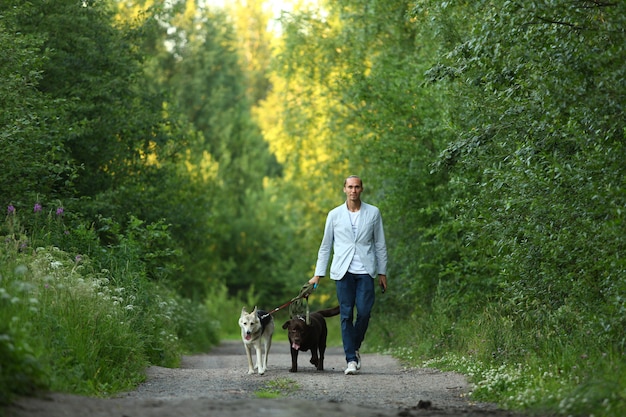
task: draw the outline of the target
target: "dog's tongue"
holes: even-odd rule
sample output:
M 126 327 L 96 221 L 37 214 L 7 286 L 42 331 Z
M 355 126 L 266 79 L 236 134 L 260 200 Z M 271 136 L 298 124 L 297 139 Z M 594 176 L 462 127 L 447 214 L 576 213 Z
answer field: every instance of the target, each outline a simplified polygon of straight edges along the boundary
M 292 345 L 292 347 L 294 350 L 298 350 L 300 349 L 300 345 L 294 342 Z
M 251 339 L 251 335 L 247 334 L 246 334 L 245 338 L 246 340 L 250 340 Z

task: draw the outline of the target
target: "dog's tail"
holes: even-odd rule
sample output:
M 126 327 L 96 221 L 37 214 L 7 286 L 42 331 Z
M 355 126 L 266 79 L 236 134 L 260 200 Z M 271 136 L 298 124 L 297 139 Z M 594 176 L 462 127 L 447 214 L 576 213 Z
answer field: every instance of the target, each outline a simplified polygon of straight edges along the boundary
M 328 309 L 318 311 L 318 313 L 322 315 L 324 317 L 330 317 L 334 316 L 339 315 L 340 311 L 340 307 L 338 306 L 336 306 L 336 307 Z

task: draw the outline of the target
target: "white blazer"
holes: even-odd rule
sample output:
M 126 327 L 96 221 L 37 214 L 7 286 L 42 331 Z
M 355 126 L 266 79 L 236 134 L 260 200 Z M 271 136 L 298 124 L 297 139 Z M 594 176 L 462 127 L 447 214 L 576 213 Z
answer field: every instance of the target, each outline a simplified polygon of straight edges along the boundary
M 319 249 L 315 272 L 315 276 L 325 276 L 332 250 L 333 256 L 330 271 L 330 278 L 334 280 L 341 280 L 348 270 L 350 264 L 355 253 L 357 253 L 370 276 L 375 277 L 379 274 L 386 275 L 387 261 L 387 253 L 382 218 L 380 211 L 377 207 L 361 202 L 360 213 L 357 220 L 358 234 L 354 237 L 347 202 L 331 210 L 327 216 L 323 238 Z

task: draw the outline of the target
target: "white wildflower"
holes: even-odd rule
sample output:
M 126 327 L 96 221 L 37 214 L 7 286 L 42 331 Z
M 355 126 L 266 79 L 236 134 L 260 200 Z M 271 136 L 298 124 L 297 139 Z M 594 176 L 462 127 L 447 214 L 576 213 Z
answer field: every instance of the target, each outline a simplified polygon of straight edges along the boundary
M 17 275 L 24 275 L 28 270 L 27 266 L 25 265 L 20 265 L 15 268 L 14 273 Z

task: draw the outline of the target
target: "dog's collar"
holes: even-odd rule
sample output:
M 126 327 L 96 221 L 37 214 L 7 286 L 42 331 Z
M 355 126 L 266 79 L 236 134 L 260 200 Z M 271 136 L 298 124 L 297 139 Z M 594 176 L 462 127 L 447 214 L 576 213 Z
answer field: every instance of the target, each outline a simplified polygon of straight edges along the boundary
M 305 317 L 304 317 L 300 315 L 298 315 L 297 318 L 298 319 L 302 321 L 306 322 L 306 321 Z

